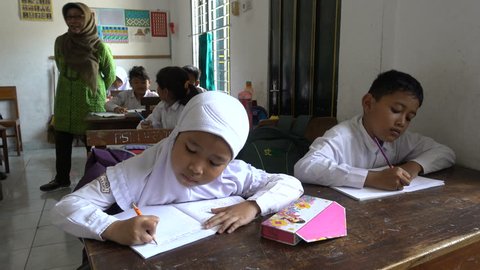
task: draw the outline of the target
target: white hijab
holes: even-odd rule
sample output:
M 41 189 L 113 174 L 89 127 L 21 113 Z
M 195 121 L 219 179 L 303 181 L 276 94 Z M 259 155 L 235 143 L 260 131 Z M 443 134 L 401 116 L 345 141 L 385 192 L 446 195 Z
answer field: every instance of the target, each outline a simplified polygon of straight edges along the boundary
M 232 176 L 223 174 L 209 184 L 190 188 L 183 187 L 176 179 L 171 167 L 171 153 L 175 140 L 179 133 L 186 131 L 201 131 L 211 133 L 223 138 L 230 147 L 234 158 L 242 148 L 246 141 L 249 131 L 248 117 L 242 104 L 235 98 L 221 92 L 210 91 L 197 95 L 188 102 L 181 114 L 177 124 L 171 135 L 139 155 L 107 169 L 107 175 L 111 185 L 112 192 L 119 206 L 123 209 L 131 208 L 131 202 L 143 205 L 165 204 L 217 197 L 228 196 L 232 191 L 237 190 L 242 183 L 237 181 L 232 182 Z

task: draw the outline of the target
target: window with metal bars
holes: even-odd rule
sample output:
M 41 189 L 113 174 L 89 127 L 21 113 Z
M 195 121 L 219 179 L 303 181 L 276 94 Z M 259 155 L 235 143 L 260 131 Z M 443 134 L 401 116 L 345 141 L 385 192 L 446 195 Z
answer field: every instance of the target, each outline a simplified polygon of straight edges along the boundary
M 230 35 L 230 31 L 229 27 L 230 23 L 229 8 L 229 0 L 191 0 L 192 8 L 192 25 L 193 55 L 194 65 L 198 67 L 199 65 L 199 36 L 204 33 L 210 32 L 212 35 L 212 46 L 214 73 L 214 79 L 215 89 L 208 89 L 230 93 Z

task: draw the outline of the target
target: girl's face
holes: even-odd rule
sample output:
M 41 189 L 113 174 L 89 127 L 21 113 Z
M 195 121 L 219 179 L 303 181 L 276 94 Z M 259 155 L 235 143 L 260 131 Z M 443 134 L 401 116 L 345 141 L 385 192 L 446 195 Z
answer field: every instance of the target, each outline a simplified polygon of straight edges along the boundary
M 65 18 L 67 26 L 68 26 L 70 32 L 77 34 L 81 33 L 82 30 L 85 24 L 85 16 L 82 11 L 82 10 L 75 8 L 71 8 L 67 10 Z
M 230 147 L 222 138 L 207 132 L 197 131 L 187 131 L 179 134 L 174 144 L 172 151 L 172 168 L 177 179 L 183 186 L 187 187 L 208 184 L 220 175 L 232 159 L 232 153 Z
M 131 79 L 130 80 L 130 84 L 135 94 L 143 97 L 150 86 L 149 80 L 145 80 L 140 78 L 135 77 Z

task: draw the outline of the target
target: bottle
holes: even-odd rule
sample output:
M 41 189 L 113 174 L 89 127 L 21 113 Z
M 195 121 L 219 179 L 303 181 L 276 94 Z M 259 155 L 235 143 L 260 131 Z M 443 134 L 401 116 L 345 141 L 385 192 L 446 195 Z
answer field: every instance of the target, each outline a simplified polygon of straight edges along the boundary
M 238 98 L 244 107 L 245 107 L 249 120 L 250 130 L 253 126 L 252 115 L 252 98 L 254 90 L 253 89 L 251 81 L 246 81 L 246 84 L 244 89 L 238 94 Z

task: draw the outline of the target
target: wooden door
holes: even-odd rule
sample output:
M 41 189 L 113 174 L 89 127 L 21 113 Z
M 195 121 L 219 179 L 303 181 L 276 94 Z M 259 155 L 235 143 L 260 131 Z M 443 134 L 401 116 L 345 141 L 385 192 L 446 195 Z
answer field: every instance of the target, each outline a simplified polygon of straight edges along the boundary
M 299 115 L 304 114 L 318 116 L 336 116 L 337 77 L 338 69 L 338 52 L 340 9 L 340 0 L 270 0 L 270 22 L 269 83 L 270 87 L 269 96 L 269 111 L 271 115 Z

